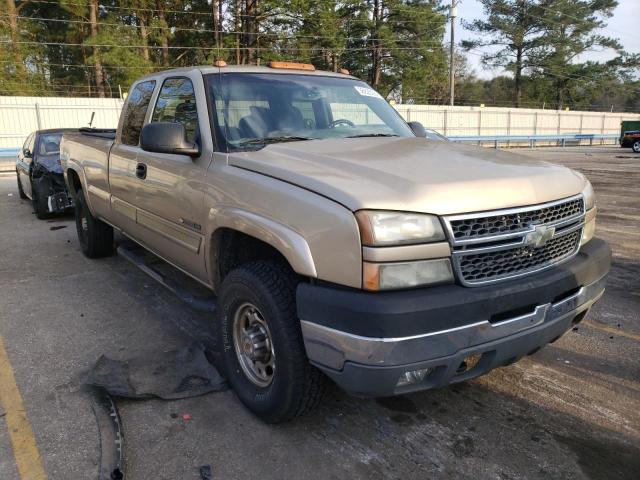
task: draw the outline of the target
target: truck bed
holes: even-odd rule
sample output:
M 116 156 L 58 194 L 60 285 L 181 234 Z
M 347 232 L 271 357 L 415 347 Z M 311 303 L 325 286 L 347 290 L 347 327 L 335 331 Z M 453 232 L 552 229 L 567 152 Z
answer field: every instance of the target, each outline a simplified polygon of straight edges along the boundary
M 109 154 L 114 143 L 116 134 L 115 130 L 97 129 L 81 129 L 77 132 L 64 133 L 60 146 L 61 160 L 63 170 L 73 169 L 78 173 L 83 172 L 87 175 L 85 187 L 91 186 L 104 193 L 110 192 L 108 179 L 109 163 Z M 88 202 L 94 200 L 89 195 Z
M 109 152 L 115 140 L 115 130 L 89 129 L 81 129 L 77 132 L 64 132 L 61 143 L 60 150 L 62 158 L 77 162 L 82 165 L 88 162 L 92 164 L 98 163 L 107 166 Z

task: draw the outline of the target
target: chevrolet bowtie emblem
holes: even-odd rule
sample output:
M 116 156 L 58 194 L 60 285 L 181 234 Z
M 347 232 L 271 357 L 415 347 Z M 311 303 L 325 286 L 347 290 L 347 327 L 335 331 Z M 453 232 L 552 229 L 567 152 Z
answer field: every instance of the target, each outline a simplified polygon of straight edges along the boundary
M 555 227 L 543 225 L 535 225 L 534 230 L 531 232 L 527 233 L 524 239 L 524 245 L 536 248 L 544 246 L 550 239 L 552 239 L 555 233 Z

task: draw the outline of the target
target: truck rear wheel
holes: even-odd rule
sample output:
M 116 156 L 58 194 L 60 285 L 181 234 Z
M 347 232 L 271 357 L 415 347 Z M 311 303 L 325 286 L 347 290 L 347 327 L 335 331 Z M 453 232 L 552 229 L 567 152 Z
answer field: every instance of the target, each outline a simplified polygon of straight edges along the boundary
M 632 150 L 636 153 L 640 153 L 640 140 L 635 140 L 632 146 Z
M 82 251 L 88 258 L 98 258 L 111 255 L 113 251 L 113 241 L 114 239 L 113 228 L 92 215 L 88 207 L 82 190 L 80 189 L 76 193 L 75 214 L 75 218 L 78 237 Z
M 315 407 L 322 397 L 326 380 L 322 373 L 310 364 L 306 355 L 295 305 L 295 283 L 289 270 L 275 262 L 259 261 L 246 264 L 230 272 L 225 279 L 220 292 L 215 333 L 220 345 L 220 366 L 241 401 L 255 414 L 264 421 L 270 423 L 279 423 L 301 415 Z

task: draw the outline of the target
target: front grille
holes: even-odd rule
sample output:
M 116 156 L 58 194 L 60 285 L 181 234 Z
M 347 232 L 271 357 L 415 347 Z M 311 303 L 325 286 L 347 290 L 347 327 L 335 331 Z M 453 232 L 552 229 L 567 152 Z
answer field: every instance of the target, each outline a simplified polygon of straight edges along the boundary
M 444 220 L 452 250 L 452 261 L 459 282 L 466 286 L 479 286 L 533 273 L 567 259 L 574 255 L 579 249 L 585 213 L 583 197 L 579 195 L 563 200 L 527 207 L 444 217 Z
M 554 204 L 540 208 L 534 208 L 530 210 L 522 209 L 518 211 L 495 215 L 491 215 L 471 218 L 462 218 L 449 220 L 452 237 L 457 241 L 525 231 L 533 224 L 550 224 L 582 214 L 584 207 L 582 198 L 577 198 L 566 202 Z
M 555 237 L 542 247 L 537 248 L 527 247 L 520 247 L 482 253 L 461 255 L 458 259 L 458 270 L 464 282 L 470 284 L 491 281 L 535 271 L 564 260 L 573 254 L 579 246 L 582 230 L 579 230 L 559 237 Z

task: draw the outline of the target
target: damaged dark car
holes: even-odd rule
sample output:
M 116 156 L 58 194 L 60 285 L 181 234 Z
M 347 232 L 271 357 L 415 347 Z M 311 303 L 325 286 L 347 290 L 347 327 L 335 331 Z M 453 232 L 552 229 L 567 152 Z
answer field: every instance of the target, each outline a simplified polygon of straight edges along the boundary
M 45 219 L 54 213 L 61 213 L 73 208 L 73 202 L 67 191 L 60 162 L 60 144 L 63 133 L 77 131 L 73 129 L 52 129 L 48 130 L 41 130 L 31 133 L 25 142 L 17 157 L 16 166 L 17 181 L 20 198 L 32 200 L 34 212 L 39 219 Z

